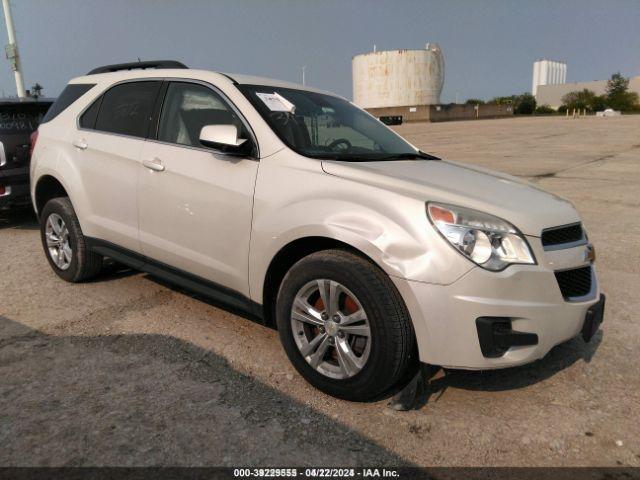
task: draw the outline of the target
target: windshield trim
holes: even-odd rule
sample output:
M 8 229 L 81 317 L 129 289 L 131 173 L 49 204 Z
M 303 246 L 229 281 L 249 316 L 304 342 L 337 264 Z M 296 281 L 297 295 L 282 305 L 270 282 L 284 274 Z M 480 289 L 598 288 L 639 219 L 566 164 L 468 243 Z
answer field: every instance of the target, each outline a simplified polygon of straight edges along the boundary
M 256 110 L 261 119 L 265 122 L 268 127 L 281 141 L 285 147 L 304 157 L 311 158 L 317 160 L 331 160 L 347 162 L 364 162 L 387 161 L 395 161 L 398 159 L 388 158 L 400 155 L 410 155 L 415 154 L 415 160 L 440 160 L 439 158 L 421 151 L 401 136 L 368 112 L 362 109 L 343 97 L 329 92 L 321 92 L 301 88 L 273 86 L 261 84 L 237 84 L 236 87 Z M 409 147 L 414 150 L 413 152 L 391 153 L 382 153 L 378 156 L 368 158 L 367 154 L 344 154 L 343 158 L 339 152 L 332 154 L 314 154 L 300 149 L 287 141 L 281 133 L 270 124 L 268 120 L 264 117 L 255 98 L 251 94 L 251 89 L 272 89 L 283 89 L 329 96 L 347 102 L 353 107 L 363 112 L 373 119 L 394 135 L 403 141 Z M 413 160 L 410 158 L 403 158 L 403 160 Z

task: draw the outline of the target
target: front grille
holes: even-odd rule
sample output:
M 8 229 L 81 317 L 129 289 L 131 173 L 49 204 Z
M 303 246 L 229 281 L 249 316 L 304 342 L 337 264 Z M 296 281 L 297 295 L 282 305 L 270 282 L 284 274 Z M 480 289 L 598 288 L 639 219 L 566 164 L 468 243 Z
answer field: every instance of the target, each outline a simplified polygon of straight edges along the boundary
M 576 223 L 574 224 L 550 228 L 543 230 L 541 237 L 541 240 L 543 247 L 548 247 L 558 245 L 566 244 L 579 241 L 584 239 L 584 232 L 581 223 Z
M 566 300 L 587 295 L 591 291 L 592 277 L 592 270 L 591 266 L 582 267 L 574 269 L 554 272 L 560 289 L 563 296 Z

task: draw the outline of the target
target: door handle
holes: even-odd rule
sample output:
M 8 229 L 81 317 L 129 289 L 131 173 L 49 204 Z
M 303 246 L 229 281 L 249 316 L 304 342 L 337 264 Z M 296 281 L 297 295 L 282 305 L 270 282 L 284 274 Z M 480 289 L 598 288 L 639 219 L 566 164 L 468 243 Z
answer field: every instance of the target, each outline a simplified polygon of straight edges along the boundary
M 161 172 L 165 170 L 165 168 L 160 159 L 156 157 L 157 158 L 155 158 L 151 160 L 143 160 L 143 165 L 148 168 L 154 171 Z
M 88 144 L 87 144 L 86 140 L 82 139 L 77 139 L 72 142 L 75 147 L 81 150 L 84 150 L 88 148 Z

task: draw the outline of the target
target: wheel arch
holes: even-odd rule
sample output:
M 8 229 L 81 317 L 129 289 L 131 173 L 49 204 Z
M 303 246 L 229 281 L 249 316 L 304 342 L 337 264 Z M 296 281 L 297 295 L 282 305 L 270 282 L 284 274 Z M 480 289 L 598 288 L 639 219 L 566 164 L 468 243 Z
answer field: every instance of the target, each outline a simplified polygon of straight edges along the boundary
M 61 148 L 51 148 L 47 154 L 41 153 L 37 157 L 33 168 L 31 189 L 34 208 L 39 216 L 46 202 L 57 196 L 67 196 L 72 204 L 79 221 L 84 230 L 84 220 L 90 210 L 91 202 L 88 192 L 84 187 L 78 166 L 70 155 Z
M 275 311 L 277 294 L 285 275 L 294 264 L 303 258 L 315 252 L 332 249 L 344 250 L 364 258 L 377 268 L 385 272 L 371 257 L 361 250 L 345 242 L 334 238 L 322 236 L 308 236 L 295 239 L 282 247 L 273 257 L 266 271 L 262 289 L 262 311 L 265 324 L 275 328 Z
M 38 178 L 34 191 L 34 204 L 37 215 L 40 215 L 47 202 L 53 198 L 64 196 L 68 197 L 69 195 L 62 182 L 52 175 L 46 174 Z

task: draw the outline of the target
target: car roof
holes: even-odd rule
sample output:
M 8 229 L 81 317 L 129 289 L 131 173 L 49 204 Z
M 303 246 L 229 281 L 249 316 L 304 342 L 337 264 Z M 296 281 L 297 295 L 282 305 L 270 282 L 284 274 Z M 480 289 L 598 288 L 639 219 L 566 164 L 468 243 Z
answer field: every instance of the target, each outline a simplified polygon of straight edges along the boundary
M 331 95 L 335 95 L 334 93 L 325 91 L 305 85 L 265 77 L 240 74 L 224 74 L 231 78 L 237 83 L 243 85 L 256 85 L 276 87 L 312 91 Z
M 136 79 L 155 78 L 180 78 L 200 80 L 206 81 L 208 79 L 213 80 L 212 75 L 219 82 L 226 82 L 236 84 L 261 85 L 273 87 L 287 88 L 303 90 L 337 96 L 336 94 L 304 85 L 264 77 L 239 74 L 222 73 L 207 70 L 191 69 L 148 69 L 126 70 L 88 75 L 73 78 L 69 83 L 115 83 L 121 81 Z

